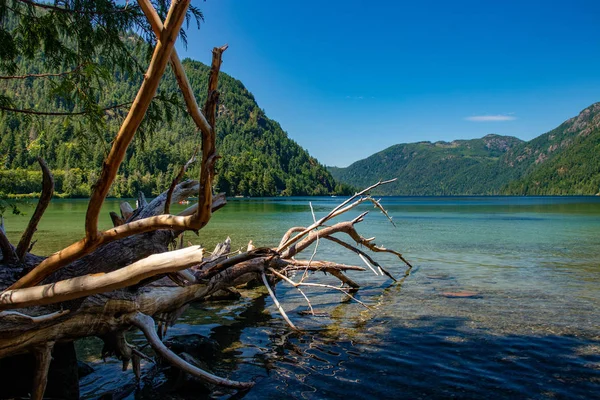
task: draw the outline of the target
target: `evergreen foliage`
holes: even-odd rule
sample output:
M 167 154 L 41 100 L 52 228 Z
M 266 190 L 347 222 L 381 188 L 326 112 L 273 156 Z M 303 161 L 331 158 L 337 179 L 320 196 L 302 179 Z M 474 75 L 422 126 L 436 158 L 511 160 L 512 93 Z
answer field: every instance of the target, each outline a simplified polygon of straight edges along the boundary
M 50 115 L 79 116 L 82 123 L 75 127 L 78 133 L 101 135 L 106 128 L 106 112 L 128 105 L 132 99 L 119 103 L 105 93 L 104 88 L 114 80 L 115 73 L 133 76 L 143 73 L 145 63 L 140 57 L 148 59 L 155 42 L 155 37 L 146 19 L 136 3 L 122 2 L 114 0 L 55 0 L 53 4 L 31 0 L 0 0 L 0 80 L 16 82 L 14 86 L 8 83 L 9 88 L 26 89 L 0 92 L 0 111 L 30 115 Z M 202 17 L 201 11 L 191 5 L 188 12 L 188 23 L 194 16 L 198 24 Z M 164 16 L 168 5 L 164 0 L 154 0 L 154 6 Z M 168 108 L 171 99 L 160 97 L 154 104 L 154 108 Z M 154 111 L 146 121 L 150 126 L 160 120 L 160 112 Z M 27 89 L 35 89 L 37 98 L 32 99 Z M 19 84 L 15 81 L 25 81 L 25 86 Z

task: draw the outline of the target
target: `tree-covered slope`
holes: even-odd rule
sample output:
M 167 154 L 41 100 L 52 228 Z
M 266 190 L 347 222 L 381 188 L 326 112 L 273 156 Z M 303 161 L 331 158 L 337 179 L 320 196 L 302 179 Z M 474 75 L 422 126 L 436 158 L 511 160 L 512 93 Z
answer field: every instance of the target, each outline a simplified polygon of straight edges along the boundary
M 382 187 L 380 193 L 388 195 L 440 195 L 490 193 L 488 182 L 495 182 L 498 174 L 495 168 L 499 158 L 509 150 L 522 142 L 517 138 L 497 135 L 488 135 L 483 138 L 470 140 L 458 140 L 451 142 L 424 142 L 394 145 L 365 159 L 354 163 L 346 168 L 329 168 L 336 179 L 359 187 L 380 179 L 399 178 L 395 183 Z M 501 184 L 493 183 L 499 188 Z
M 514 151 L 509 151 L 501 161 L 505 168 L 512 168 L 521 171 L 521 177 L 508 183 L 503 189 L 503 193 L 510 194 L 539 195 L 590 195 L 600 193 L 600 103 L 596 103 L 582 111 L 579 115 L 566 121 L 555 129 L 532 140 Z
M 499 194 L 597 194 L 600 187 L 600 103 L 596 103 L 582 111 L 579 115 L 566 121 L 555 129 L 528 142 L 524 142 L 514 137 L 488 135 L 480 139 L 433 143 L 427 142 L 395 145 L 345 168 L 329 168 L 335 178 L 348 184 L 359 186 L 381 179 L 399 178 L 394 184 L 382 187 L 380 193 L 388 195 L 440 195 Z
M 277 195 L 324 195 L 336 192 L 336 185 L 329 172 L 286 134 L 278 123 L 268 118 L 242 83 L 222 72 L 219 80 L 220 100 L 217 121 L 217 144 L 219 153 L 222 157 L 217 163 L 216 190 L 232 195 L 268 196 Z M 78 116 L 44 116 L 9 113 L 0 114 L 0 191 L 5 194 L 39 192 L 42 183 L 35 157 L 41 156 L 47 161 L 56 178 L 57 192 L 72 196 L 87 196 L 107 149 L 125 115 L 126 107 L 109 110 L 103 132 L 91 134 Z M 140 189 L 148 194 L 155 194 L 165 190 L 179 168 L 191 157 L 199 135 L 190 119 L 181 108 L 164 101 L 148 111 L 163 114 L 164 123 L 142 126 L 141 138 L 132 143 L 111 193 L 114 197 L 134 196 Z M 43 95 L 53 91 L 53 79 L 28 78 L 0 81 L 0 91 L 19 101 L 21 108 L 26 109 L 77 112 L 77 105 L 64 102 L 59 97 Z M 116 81 L 103 89 L 99 96 L 99 103 L 106 107 L 133 101 L 142 76 L 116 72 Z M 199 103 L 203 104 L 206 96 L 209 68 L 200 62 L 185 59 L 184 66 Z M 171 73 L 167 73 L 158 91 L 162 99 L 176 99 L 179 95 L 175 80 Z M 189 169 L 188 176 L 198 176 L 197 165 Z M 28 71 L 35 72 L 37 65 L 25 66 Z M 343 189 L 338 184 L 337 194 Z

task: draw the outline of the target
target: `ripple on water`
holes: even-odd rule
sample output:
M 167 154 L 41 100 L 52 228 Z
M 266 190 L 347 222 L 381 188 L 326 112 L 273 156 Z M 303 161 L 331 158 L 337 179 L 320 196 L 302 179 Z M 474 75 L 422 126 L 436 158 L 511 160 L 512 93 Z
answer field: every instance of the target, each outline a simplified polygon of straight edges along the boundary
M 574 205 L 554 207 L 551 199 L 521 199 L 474 198 L 449 200 L 451 209 L 443 199 L 395 199 L 390 210 L 399 226 L 393 230 L 383 216 L 374 216 L 375 225 L 361 224 L 360 231 L 365 237 L 378 236 L 377 244 L 401 249 L 415 266 L 410 277 L 401 285 L 388 286 L 389 281 L 369 273 L 350 275 L 364 286 L 358 297 L 372 306 L 369 312 L 338 294 L 321 291 L 310 292 L 315 309 L 329 316 L 325 318 L 299 315 L 308 307 L 297 291 L 279 285 L 277 293 L 291 318 L 306 331 L 291 334 L 263 292 L 252 292 L 239 303 L 205 309 L 200 306 L 191 307 L 173 333 L 195 331 L 211 336 L 226 350 L 220 372 L 235 379 L 257 379 L 257 386 L 245 395 L 250 399 L 392 398 L 427 399 L 465 398 L 600 399 L 600 301 L 598 256 L 600 248 L 596 233 L 600 231 L 600 202 L 589 206 L 583 215 Z M 268 215 L 268 230 L 275 231 L 313 220 L 309 208 L 296 203 L 291 214 Z M 361 263 L 352 255 L 321 242 L 319 248 L 326 257 L 349 264 Z M 401 277 L 403 270 L 393 257 L 377 253 L 376 260 Z M 105 370 L 101 385 L 105 388 L 124 383 L 110 374 L 122 376 L 117 370 Z M 476 292 L 475 296 L 449 298 L 443 294 L 467 291 Z M 239 221 L 224 214 L 222 218 L 240 227 Z M 312 199 L 318 213 L 325 209 Z M 275 234 L 263 244 L 278 241 Z M 252 230 L 259 231 L 263 228 L 252 224 Z M 530 204 L 523 209 L 516 203 Z

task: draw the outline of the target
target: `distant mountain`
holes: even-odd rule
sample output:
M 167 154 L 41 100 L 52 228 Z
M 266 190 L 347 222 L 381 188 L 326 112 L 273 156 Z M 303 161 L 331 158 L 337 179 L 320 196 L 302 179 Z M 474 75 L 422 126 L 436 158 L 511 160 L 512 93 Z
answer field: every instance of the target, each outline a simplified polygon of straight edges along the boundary
M 480 195 L 503 194 L 596 194 L 600 187 L 600 103 L 596 103 L 582 111 L 577 117 L 568 120 L 555 129 L 528 142 L 510 136 L 488 135 L 480 139 L 458 140 L 451 142 L 424 142 L 394 145 L 365 159 L 356 162 L 346 168 L 328 168 L 336 180 L 361 188 L 380 179 L 398 178 L 397 182 L 380 188 L 379 194 L 390 195 Z
M 359 187 L 367 186 L 381 179 L 398 178 L 397 182 L 381 187 L 381 194 L 424 195 L 469 194 L 492 193 L 500 188 L 501 184 L 488 182 L 498 180 L 493 178 L 499 158 L 509 150 L 524 142 L 514 137 L 494 135 L 488 135 L 483 138 L 470 140 L 458 140 L 451 142 L 423 142 L 394 145 L 363 160 L 358 161 L 346 168 L 330 168 L 330 172 L 338 180 Z

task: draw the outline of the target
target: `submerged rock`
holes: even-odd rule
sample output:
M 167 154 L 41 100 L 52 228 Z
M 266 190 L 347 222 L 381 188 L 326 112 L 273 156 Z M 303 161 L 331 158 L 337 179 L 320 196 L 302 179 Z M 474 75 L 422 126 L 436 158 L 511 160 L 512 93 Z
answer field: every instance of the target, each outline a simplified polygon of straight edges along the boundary
M 447 292 L 443 292 L 442 295 L 449 298 L 471 298 L 478 297 L 481 295 L 477 292 L 464 290 L 465 291 Z

